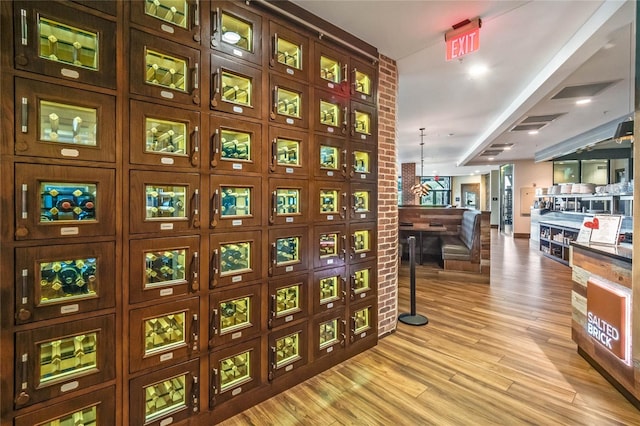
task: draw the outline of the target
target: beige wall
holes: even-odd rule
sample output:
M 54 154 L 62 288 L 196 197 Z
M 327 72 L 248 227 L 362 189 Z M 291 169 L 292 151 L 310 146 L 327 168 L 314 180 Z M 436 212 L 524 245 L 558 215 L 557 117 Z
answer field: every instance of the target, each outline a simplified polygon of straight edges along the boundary
M 452 205 L 457 205 L 458 207 L 462 207 L 462 202 L 461 185 L 467 183 L 480 183 L 480 204 L 479 209 L 483 211 L 488 210 L 486 201 L 486 197 L 484 196 L 486 189 L 481 175 L 474 175 L 472 176 L 456 176 L 452 177 Z M 456 201 L 456 197 L 460 197 L 460 201 Z
M 513 191 L 513 198 L 514 202 L 513 209 L 513 230 L 514 234 L 530 234 L 530 216 L 521 214 L 521 209 L 520 190 L 524 187 L 548 187 L 552 185 L 553 179 L 553 166 L 552 162 L 535 163 L 532 161 L 515 161 L 514 165 L 513 182 L 514 186 Z

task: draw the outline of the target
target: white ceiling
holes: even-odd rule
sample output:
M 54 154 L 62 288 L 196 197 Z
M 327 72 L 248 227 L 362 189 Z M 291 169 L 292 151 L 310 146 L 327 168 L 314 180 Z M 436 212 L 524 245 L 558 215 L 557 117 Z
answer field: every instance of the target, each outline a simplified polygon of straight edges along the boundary
M 378 48 L 379 52 L 397 61 L 399 74 L 398 119 L 398 164 L 416 162 L 420 172 L 420 128 L 425 128 L 424 147 L 424 174 L 457 175 L 484 173 L 502 163 L 523 159 L 534 159 L 534 153 L 615 119 L 628 115 L 634 108 L 633 98 L 635 1 L 572 0 L 534 1 L 498 0 L 444 0 L 415 1 L 397 0 L 293 0 L 293 2 Z M 457 22 L 478 17 L 482 19 L 479 50 L 458 60 L 446 62 L 444 35 Z M 589 105 L 575 106 L 575 99 L 550 100 L 564 86 L 615 80 L 617 82 L 595 96 Z M 561 117 L 541 129 L 538 135 L 508 131 L 527 116 L 563 113 Z M 512 149 L 496 155 L 493 162 L 478 154 L 495 143 L 514 143 Z M 485 65 L 490 70 L 485 76 L 472 78 L 468 74 L 469 67 L 478 64 Z

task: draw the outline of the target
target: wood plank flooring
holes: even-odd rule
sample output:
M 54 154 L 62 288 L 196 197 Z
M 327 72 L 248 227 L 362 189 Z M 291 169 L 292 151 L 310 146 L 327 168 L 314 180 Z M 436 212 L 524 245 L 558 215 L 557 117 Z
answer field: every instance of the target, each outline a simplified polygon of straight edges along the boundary
M 422 327 L 412 327 L 400 323 L 396 333 L 382 339 L 378 346 L 226 421 L 223 425 L 501 425 L 640 425 L 640 413 L 580 356 L 570 338 L 571 311 L 570 304 L 571 275 L 569 268 L 529 250 L 528 240 L 505 238 L 492 231 L 492 247 L 491 284 L 476 282 L 463 274 L 443 274 L 433 264 L 417 268 L 417 312 L 429 317 L 429 325 Z M 409 279 L 408 265 L 403 264 L 400 271 L 400 312 L 409 311 L 408 289 Z

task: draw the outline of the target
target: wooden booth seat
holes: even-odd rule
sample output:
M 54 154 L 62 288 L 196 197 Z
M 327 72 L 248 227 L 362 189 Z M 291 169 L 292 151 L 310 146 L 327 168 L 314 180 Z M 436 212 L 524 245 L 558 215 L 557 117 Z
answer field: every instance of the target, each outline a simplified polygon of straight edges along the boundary
M 441 252 L 445 270 L 480 272 L 480 232 L 481 212 L 476 210 L 468 210 L 463 213 L 459 234 L 457 235 L 447 235 L 441 236 Z

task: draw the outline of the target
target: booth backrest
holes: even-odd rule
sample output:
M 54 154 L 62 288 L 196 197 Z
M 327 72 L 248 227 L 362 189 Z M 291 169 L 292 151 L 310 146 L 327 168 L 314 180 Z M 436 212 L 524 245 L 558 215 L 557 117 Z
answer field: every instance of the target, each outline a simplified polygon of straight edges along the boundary
M 468 210 L 463 213 L 460 229 L 459 238 L 470 250 L 474 250 L 474 245 L 476 239 L 479 243 L 480 233 L 480 224 L 481 212 L 477 210 Z

